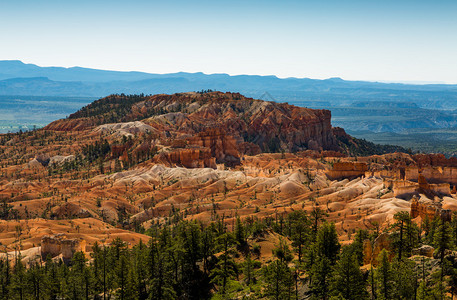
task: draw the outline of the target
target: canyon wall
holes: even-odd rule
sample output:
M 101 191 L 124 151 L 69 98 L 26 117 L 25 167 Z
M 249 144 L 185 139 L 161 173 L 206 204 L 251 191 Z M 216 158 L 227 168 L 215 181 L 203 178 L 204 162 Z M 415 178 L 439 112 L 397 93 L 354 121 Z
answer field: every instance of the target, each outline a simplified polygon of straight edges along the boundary
M 188 168 L 207 168 L 205 167 L 213 168 L 217 168 L 216 162 L 216 158 L 212 156 L 210 148 L 194 147 L 196 148 L 189 148 L 175 149 L 171 151 L 161 153 L 154 158 L 154 162 L 160 163 L 171 166 L 180 166 Z
M 229 165 L 238 165 L 240 162 L 240 157 L 239 153 L 237 149 L 237 142 L 234 137 L 227 135 L 222 129 L 216 128 L 218 129 L 211 129 L 200 133 L 196 136 L 189 138 L 189 144 L 196 145 L 201 147 L 210 149 L 211 156 L 214 157 L 217 163 L 225 163 Z
M 332 168 L 326 172 L 328 179 L 334 180 L 344 178 L 353 178 L 357 177 L 364 176 L 368 170 L 368 166 L 366 163 L 352 162 L 335 162 Z

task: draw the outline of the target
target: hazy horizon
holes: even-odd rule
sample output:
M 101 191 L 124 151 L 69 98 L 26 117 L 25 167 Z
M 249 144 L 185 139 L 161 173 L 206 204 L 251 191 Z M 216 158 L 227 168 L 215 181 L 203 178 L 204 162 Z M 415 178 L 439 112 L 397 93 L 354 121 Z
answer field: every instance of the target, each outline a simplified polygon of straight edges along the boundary
M 388 1 L 378 2 L 354 0 L 343 2 L 334 0 L 330 1 L 237 1 L 170 1 L 166 3 L 155 1 L 132 1 L 127 4 L 121 1 L 80 1 L 72 3 L 53 0 L 40 1 L 20 0 L 0 3 L 0 23 L 4 29 L 0 34 L 3 46 L 0 50 L 0 59 L 17 60 L 42 66 L 79 66 L 97 69 L 157 73 L 196 72 L 213 73 L 271 75 L 281 78 L 289 77 L 322 79 L 338 77 L 348 80 L 403 82 L 430 82 L 457 83 L 457 58 L 457 40 L 452 38 L 457 28 L 457 1 Z
M 281 77 L 274 74 L 231 74 L 223 72 L 213 73 L 207 73 L 199 71 L 194 72 L 178 71 L 177 72 L 161 73 L 148 72 L 136 70 L 128 70 L 106 69 L 97 69 L 89 67 L 79 65 L 69 66 L 47 65 L 38 65 L 32 62 L 27 62 L 19 60 L 20 59 L 2 60 L 0 58 L 0 61 L 17 61 L 21 62 L 25 64 L 35 65 L 39 67 L 62 68 L 70 69 L 73 68 L 80 68 L 98 70 L 104 71 L 125 72 L 143 72 L 149 74 L 157 74 L 162 75 L 180 73 L 187 73 L 194 74 L 201 73 L 205 75 L 214 75 L 223 74 L 231 76 L 274 76 L 280 79 L 312 79 L 323 80 L 334 79 L 338 78 L 347 81 L 365 81 L 370 82 L 389 83 L 410 84 L 417 85 L 440 84 L 449 84 L 442 81 L 414 81 L 402 80 L 398 81 L 380 80 L 350 80 L 343 78 L 339 76 L 326 78 L 297 77 L 292 76 L 286 77 Z

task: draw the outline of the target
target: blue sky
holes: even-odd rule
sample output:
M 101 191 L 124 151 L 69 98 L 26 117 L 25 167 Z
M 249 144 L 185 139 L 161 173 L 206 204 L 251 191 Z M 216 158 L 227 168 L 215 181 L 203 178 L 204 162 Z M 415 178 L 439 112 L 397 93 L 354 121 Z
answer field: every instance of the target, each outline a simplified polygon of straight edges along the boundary
M 281 77 L 300 77 L 319 78 L 340 77 L 350 80 L 410 81 L 457 83 L 457 1 L 364 0 L 312 1 L 208 1 L 204 0 L 186 1 L 117 1 L 113 0 L 49 1 L 0 0 L 0 59 L 15 59 L 44 66 L 80 66 L 116 70 L 135 70 L 156 73 L 167 73 L 181 71 L 215 73 L 274 75 Z

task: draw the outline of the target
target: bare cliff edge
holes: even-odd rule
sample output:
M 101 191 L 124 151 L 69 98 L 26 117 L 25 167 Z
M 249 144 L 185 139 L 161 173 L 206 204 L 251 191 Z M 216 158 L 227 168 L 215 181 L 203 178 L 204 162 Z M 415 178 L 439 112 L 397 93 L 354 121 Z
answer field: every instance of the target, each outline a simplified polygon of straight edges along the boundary
M 346 136 L 343 129 L 334 130 L 331 125 L 331 111 L 304 108 L 282 103 L 269 102 L 245 97 L 238 93 L 228 93 L 216 92 L 200 93 L 192 92 L 169 95 L 140 96 L 112 95 L 96 101 L 65 119 L 56 121 L 48 125 L 44 130 L 63 131 L 74 131 L 91 130 L 99 126 L 104 126 L 104 131 L 113 132 L 115 128 L 114 123 L 128 124 L 139 121 L 147 127 L 146 131 L 171 144 L 172 150 L 157 159 L 163 161 L 170 160 L 179 161 L 181 165 L 188 167 L 214 167 L 216 163 L 238 164 L 240 159 L 240 154 L 257 154 L 263 152 L 294 152 L 304 150 L 341 150 L 336 136 Z M 124 128 L 123 136 L 127 125 L 117 125 L 117 128 Z M 133 134 L 138 133 L 142 129 L 134 129 Z M 107 124 L 112 125 L 110 130 Z

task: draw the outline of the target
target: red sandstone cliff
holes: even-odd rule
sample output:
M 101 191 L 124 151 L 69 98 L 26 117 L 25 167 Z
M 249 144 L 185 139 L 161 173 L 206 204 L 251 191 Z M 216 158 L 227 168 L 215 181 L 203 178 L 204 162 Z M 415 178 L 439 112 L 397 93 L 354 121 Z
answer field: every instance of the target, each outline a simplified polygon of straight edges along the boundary
M 207 148 L 210 149 L 211 156 L 215 158 L 217 163 L 224 163 L 232 165 L 236 165 L 240 163 L 240 159 L 236 141 L 233 137 L 226 135 L 224 131 L 220 128 L 212 129 L 200 133 L 196 136 L 189 138 L 189 144 Z
M 197 137 L 192 141 L 199 145 L 210 148 L 218 161 L 236 161 L 237 157 L 232 149 L 243 143 L 250 143 L 258 146 L 263 152 L 296 151 L 309 149 L 316 150 L 338 150 L 338 144 L 331 127 L 331 113 L 327 110 L 315 110 L 282 103 L 268 102 L 245 97 L 237 93 L 212 92 L 203 94 L 197 93 L 184 93 L 169 95 L 156 95 L 147 97 L 114 95 L 98 100 L 72 115 L 68 119 L 56 121 L 44 128 L 48 130 L 81 130 L 107 123 L 136 121 L 141 120 L 163 133 L 179 138 L 185 135 L 194 137 L 199 136 L 200 142 Z M 211 134 L 204 134 L 209 130 L 219 130 L 232 138 L 228 138 L 221 144 L 210 139 Z M 245 145 L 242 149 L 255 150 L 255 146 L 251 147 Z
M 211 154 L 211 150 L 208 148 L 183 148 L 181 149 L 175 149 L 168 152 L 164 152 L 160 154 L 154 159 L 157 163 L 161 163 L 172 166 L 180 166 L 190 168 L 202 168 L 207 167 L 212 168 L 216 168 L 216 160 Z

